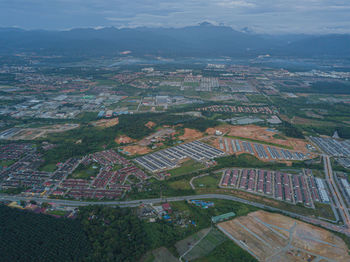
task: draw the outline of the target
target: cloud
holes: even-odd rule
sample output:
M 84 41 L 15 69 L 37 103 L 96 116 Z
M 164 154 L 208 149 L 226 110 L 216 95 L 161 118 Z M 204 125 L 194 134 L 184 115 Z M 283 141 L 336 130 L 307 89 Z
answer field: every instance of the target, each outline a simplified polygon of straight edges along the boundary
M 217 5 L 223 7 L 227 8 L 244 7 L 256 7 L 256 4 L 245 1 L 240 1 L 242 0 L 236 1 L 224 0 L 226 1 L 221 1 L 217 3 Z

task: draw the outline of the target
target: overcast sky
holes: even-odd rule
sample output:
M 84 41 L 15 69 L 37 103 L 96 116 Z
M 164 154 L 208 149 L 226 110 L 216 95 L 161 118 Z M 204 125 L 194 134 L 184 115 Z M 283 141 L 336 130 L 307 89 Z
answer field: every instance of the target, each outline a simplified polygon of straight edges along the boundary
M 80 27 L 102 27 L 106 26 L 127 27 L 147 26 L 152 27 L 180 27 L 197 24 L 204 21 L 231 26 L 235 29 L 247 28 L 253 31 L 261 33 L 350 33 L 350 0 L 160 0 L 24 0 L 0 0 L 0 27 L 19 27 L 29 29 L 66 29 Z

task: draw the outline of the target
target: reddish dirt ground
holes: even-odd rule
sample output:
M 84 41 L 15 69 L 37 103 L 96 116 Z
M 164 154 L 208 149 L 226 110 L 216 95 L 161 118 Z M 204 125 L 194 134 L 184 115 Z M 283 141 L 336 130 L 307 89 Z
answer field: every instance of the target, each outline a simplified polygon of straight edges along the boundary
M 145 147 L 137 145 L 129 145 L 131 146 L 126 146 L 122 148 L 124 152 L 125 151 L 128 152 L 129 155 L 141 155 L 146 154 L 152 151 L 147 147 Z
M 99 127 L 109 127 L 114 126 L 118 124 L 119 124 L 119 120 L 118 118 L 115 118 L 111 119 L 103 119 L 96 121 L 92 122 L 93 125 Z
M 135 142 L 135 140 L 127 136 L 123 135 L 119 136 L 115 138 L 115 142 L 118 144 L 125 144 Z
M 155 126 L 156 126 L 156 123 L 155 123 L 151 121 L 150 121 L 146 123 L 145 126 L 151 129 Z
M 215 131 L 218 130 L 230 136 L 239 137 L 257 140 L 261 140 L 263 141 L 290 147 L 298 151 L 305 152 L 307 151 L 306 146 L 307 142 L 305 140 L 301 139 L 286 137 L 286 139 L 282 139 L 273 137 L 273 136 L 278 133 L 274 132 L 268 131 L 266 127 L 262 127 L 254 125 L 237 126 L 229 125 L 225 125 L 215 128 L 208 128 L 206 131 L 207 133 L 212 135 L 215 134 Z
M 256 211 L 245 216 L 218 224 L 218 226 L 233 237 L 238 244 L 249 250 L 261 261 L 287 262 L 292 261 L 312 261 L 318 258 L 323 262 L 325 257 L 331 261 L 350 261 L 349 250 L 345 243 L 341 238 L 326 230 L 316 226 L 305 223 L 289 217 L 274 213 L 263 211 Z
M 195 129 L 185 128 L 184 131 L 184 135 L 180 136 L 179 139 L 184 140 L 193 140 L 203 137 L 203 133 L 196 130 Z

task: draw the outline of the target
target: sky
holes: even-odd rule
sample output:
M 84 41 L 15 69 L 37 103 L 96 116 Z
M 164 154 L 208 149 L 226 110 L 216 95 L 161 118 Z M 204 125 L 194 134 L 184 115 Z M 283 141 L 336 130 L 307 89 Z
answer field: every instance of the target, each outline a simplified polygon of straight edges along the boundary
M 0 27 L 18 27 L 26 29 L 34 29 L 65 30 L 73 28 L 92 27 L 97 28 L 109 26 L 122 27 L 181 27 L 198 24 L 203 21 L 230 26 L 238 30 L 247 30 L 259 33 L 281 34 L 294 33 L 319 34 L 334 33 L 350 33 L 350 0 L 160 0 L 22 0 L 0 0 Z

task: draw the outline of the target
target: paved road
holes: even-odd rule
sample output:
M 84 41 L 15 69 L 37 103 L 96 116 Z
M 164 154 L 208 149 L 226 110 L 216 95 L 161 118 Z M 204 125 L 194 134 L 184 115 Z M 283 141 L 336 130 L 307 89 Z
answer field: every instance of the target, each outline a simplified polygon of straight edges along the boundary
M 345 225 L 350 229 L 350 215 L 346 205 L 335 182 L 333 175 L 333 172 L 329 156 L 325 155 L 323 155 L 324 165 L 326 177 L 326 179 L 329 185 L 336 205 L 343 220 Z
M 0 200 L 8 200 L 12 201 L 27 200 L 33 200 L 39 202 L 46 202 L 55 203 L 64 206 L 68 206 L 75 207 L 91 205 L 105 205 L 125 207 L 135 207 L 141 204 L 154 204 L 164 202 L 170 202 L 187 200 L 196 199 L 221 199 L 234 201 L 264 209 L 271 211 L 278 212 L 289 216 L 295 218 L 299 219 L 312 224 L 318 225 L 331 230 L 346 234 L 346 235 L 350 236 L 350 233 L 348 229 L 340 226 L 335 225 L 330 223 L 291 212 L 268 206 L 263 204 L 250 201 L 233 196 L 229 195 L 217 194 L 212 194 L 194 195 L 188 196 L 168 197 L 151 199 L 147 199 L 127 201 L 103 201 L 99 202 L 77 201 L 66 200 L 52 199 L 33 197 L 26 197 L 3 195 L 0 194 Z

